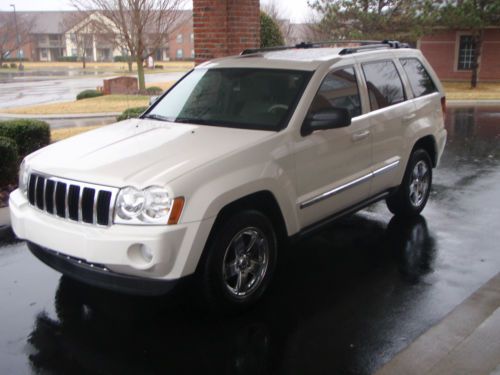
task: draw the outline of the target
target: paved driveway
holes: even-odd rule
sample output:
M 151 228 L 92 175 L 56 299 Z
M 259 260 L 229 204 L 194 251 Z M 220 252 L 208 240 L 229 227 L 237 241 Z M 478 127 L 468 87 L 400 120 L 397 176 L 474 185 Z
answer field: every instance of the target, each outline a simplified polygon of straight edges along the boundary
M 281 263 L 269 293 L 255 309 L 239 317 L 213 317 L 193 309 L 192 296 L 181 292 L 176 296 L 160 299 L 134 298 L 104 292 L 73 282 L 47 267 L 32 256 L 23 242 L 5 241 L 0 246 L 0 374 L 48 373 L 53 374 L 196 374 L 371 374 L 447 314 L 500 270 L 499 232 L 500 212 L 500 109 L 483 109 L 449 109 L 449 140 L 440 168 L 435 172 L 433 193 L 423 216 L 410 220 L 393 219 L 383 204 L 377 204 L 349 218 L 344 219 L 306 240 L 281 252 Z

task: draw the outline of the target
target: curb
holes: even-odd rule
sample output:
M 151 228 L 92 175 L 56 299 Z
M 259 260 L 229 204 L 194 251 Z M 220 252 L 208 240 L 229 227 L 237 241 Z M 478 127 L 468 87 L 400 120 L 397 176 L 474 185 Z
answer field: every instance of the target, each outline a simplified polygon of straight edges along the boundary
M 500 100 L 473 100 L 475 99 L 469 100 L 448 100 L 448 98 L 446 102 L 450 107 L 453 106 L 500 106 Z
M 123 112 L 107 112 L 103 113 L 94 113 L 72 114 L 64 114 L 56 115 L 58 114 L 40 115 L 29 115 L 4 113 L 0 113 L 0 118 L 11 119 L 29 119 L 52 120 L 77 119 L 95 118 L 99 118 L 114 117 L 118 116 Z
M 10 219 L 9 208 L 7 207 L 2 207 L 4 208 L 0 208 L 0 239 L 8 236 L 11 232 Z

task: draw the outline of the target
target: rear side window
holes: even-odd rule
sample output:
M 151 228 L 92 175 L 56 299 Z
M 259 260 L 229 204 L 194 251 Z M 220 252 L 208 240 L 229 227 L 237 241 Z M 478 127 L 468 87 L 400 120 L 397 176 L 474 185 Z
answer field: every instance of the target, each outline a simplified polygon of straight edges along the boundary
M 347 109 L 352 117 L 360 116 L 361 112 L 361 105 L 358 86 L 355 72 L 353 67 L 348 67 L 333 71 L 326 76 L 321 85 L 311 105 L 309 112 L 314 113 L 324 110 L 335 108 Z
M 399 59 L 408 77 L 414 96 L 418 97 L 432 93 L 437 91 L 436 87 L 430 76 L 423 65 L 418 59 L 414 58 L 406 58 L 402 59 Z
M 370 102 L 371 110 L 379 109 L 403 102 L 405 98 L 402 82 L 395 65 L 394 62 L 388 60 L 386 61 L 382 61 L 366 63 L 362 64 L 362 67 L 367 85 Z

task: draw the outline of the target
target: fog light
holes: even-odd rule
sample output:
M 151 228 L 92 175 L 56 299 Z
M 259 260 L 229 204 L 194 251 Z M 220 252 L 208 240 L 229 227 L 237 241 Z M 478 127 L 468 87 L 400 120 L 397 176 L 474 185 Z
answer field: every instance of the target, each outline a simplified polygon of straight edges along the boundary
M 154 251 L 148 246 L 144 244 L 137 243 L 132 245 L 128 248 L 127 253 L 128 257 L 131 261 L 131 266 L 138 269 L 144 270 L 149 268 L 153 265 L 152 261 L 154 257 Z
M 144 245 L 141 245 L 140 250 L 141 255 L 144 260 L 148 263 L 152 261 L 153 257 L 153 253 L 151 249 L 148 247 Z

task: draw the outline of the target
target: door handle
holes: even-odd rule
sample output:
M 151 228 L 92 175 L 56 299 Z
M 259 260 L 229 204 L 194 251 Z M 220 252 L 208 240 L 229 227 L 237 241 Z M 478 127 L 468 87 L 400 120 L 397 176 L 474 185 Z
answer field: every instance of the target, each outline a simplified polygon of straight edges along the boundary
M 402 117 L 403 122 L 407 122 L 413 120 L 416 116 L 415 112 L 410 114 L 406 115 Z
M 358 132 L 353 134 L 352 137 L 352 141 L 357 142 L 355 141 L 359 141 L 369 136 L 370 135 L 370 131 L 369 130 L 365 130 L 365 131 Z

